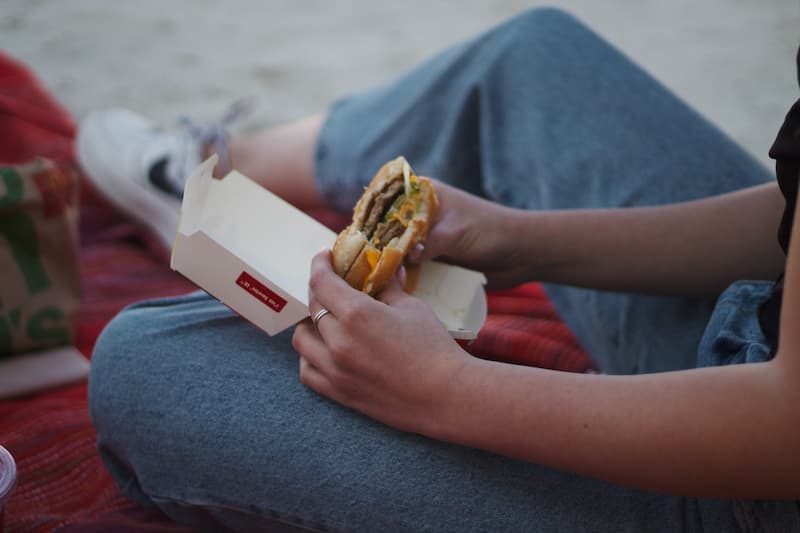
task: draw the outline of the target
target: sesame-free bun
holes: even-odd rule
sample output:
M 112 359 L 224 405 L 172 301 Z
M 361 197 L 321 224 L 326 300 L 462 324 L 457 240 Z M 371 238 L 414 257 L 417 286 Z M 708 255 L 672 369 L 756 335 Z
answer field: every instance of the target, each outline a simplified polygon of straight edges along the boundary
M 403 156 L 384 164 L 368 185 L 354 208 L 352 223 L 339 234 L 333 248 L 334 271 L 353 287 L 374 296 L 388 284 L 412 247 L 425 239 L 438 208 L 438 203 L 433 184 L 429 179 L 415 175 Z

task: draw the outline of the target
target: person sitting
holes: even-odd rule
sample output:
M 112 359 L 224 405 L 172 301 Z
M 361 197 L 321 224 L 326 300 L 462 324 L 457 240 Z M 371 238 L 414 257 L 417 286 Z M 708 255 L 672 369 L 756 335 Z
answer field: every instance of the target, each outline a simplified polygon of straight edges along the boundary
M 770 153 L 777 161 L 777 178 L 730 139 L 581 22 L 557 9 L 534 9 L 444 51 L 392 81 L 340 99 L 322 114 L 247 135 L 233 135 L 218 126 L 206 131 L 166 131 L 129 110 L 92 112 L 81 124 L 77 152 L 85 171 L 104 193 L 170 240 L 176 230 L 183 179 L 204 156 L 217 151 L 242 173 L 302 209 L 327 206 L 349 213 L 365 184 L 382 163 L 403 154 L 420 174 L 434 178 L 442 207 L 417 260 L 436 258 L 485 272 L 491 289 L 538 281 L 602 373 L 580 375 L 473 358 L 451 339 L 428 306 L 403 292 L 396 280 L 375 299 L 351 288 L 332 271 L 330 250 L 319 252 L 310 266 L 309 312 L 330 311 L 271 339 L 205 293 L 139 303 L 123 311 L 102 333 L 93 356 L 88 396 L 100 453 L 124 493 L 188 525 L 204 530 L 499 531 L 798 531 L 800 486 L 800 223 L 795 218 L 800 148 L 800 103 L 792 107 Z

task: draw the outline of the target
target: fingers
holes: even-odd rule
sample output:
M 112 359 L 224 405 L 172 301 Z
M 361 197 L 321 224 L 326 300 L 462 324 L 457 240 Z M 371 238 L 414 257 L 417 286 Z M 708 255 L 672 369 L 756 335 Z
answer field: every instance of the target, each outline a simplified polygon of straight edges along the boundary
M 318 328 L 318 324 L 322 319 L 324 317 L 330 314 L 330 311 L 326 308 L 319 306 L 319 308 L 312 316 L 312 322 L 315 327 Z
M 326 249 L 317 253 L 312 259 L 309 289 L 309 311 L 314 321 L 314 325 L 320 328 L 326 328 L 325 324 L 334 320 L 336 316 L 342 316 L 346 308 L 352 301 L 366 296 L 351 287 L 333 271 L 331 260 L 331 251 Z M 329 313 L 323 313 L 323 308 Z
M 317 392 L 322 393 L 320 389 L 324 389 L 327 381 L 322 373 L 315 367 L 304 357 L 301 356 L 299 361 L 300 373 L 300 381 L 306 386 Z
M 323 249 L 312 258 L 309 292 L 310 296 L 309 303 L 311 307 L 312 299 L 317 301 L 321 306 L 327 308 L 335 316 L 340 313 L 342 308 L 354 298 L 367 297 L 362 293 L 352 288 L 332 270 L 332 255 L 330 249 Z M 311 312 L 317 312 L 315 308 L 310 308 Z
M 334 388 L 328 377 L 317 367 L 306 358 L 301 356 L 299 362 L 300 380 L 303 385 L 318 393 L 328 397 L 333 397 Z
M 320 333 L 314 326 L 310 320 L 306 319 L 297 325 L 292 340 L 293 346 L 300 356 L 299 360 L 300 380 L 305 386 L 316 392 L 344 404 L 345 399 L 336 383 L 337 377 L 342 375 L 337 359 L 323 340 Z
M 405 268 L 401 266 L 398 274 L 391 279 L 388 284 L 376 297 L 380 301 L 390 306 L 398 304 L 401 300 L 409 297 L 405 292 L 403 288 L 405 285 Z
M 304 365 L 310 365 L 314 371 L 324 375 L 330 369 L 332 365 L 327 346 L 326 346 L 319 333 L 310 321 L 304 320 L 296 326 L 292 341 L 293 346 L 300 355 L 301 361 L 305 361 Z
M 422 243 L 417 243 L 412 247 L 407 256 L 407 260 L 411 263 L 419 263 L 423 260 L 425 253 L 425 245 Z
M 320 335 L 329 342 L 342 336 L 342 329 L 347 330 L 353 327 L 354 323 L 363 322 L 363 316 L 369 316 L 368 308 L 377 304 L 370 296 L 353 288 L 333 271 L 331 251 L 326 249 L 316 254 L 312 260 L 309 288 L 309 310 L 315 326 Z
M 375 300 L 366 294 L 351 287 L 332 270 L 331 251 L 326 249 L 316 254 L 312 260 L 309 290 L 309 310 L 313 323 L 324 339 L 335 331 L 340 318 L 347 324 L 347 317 L 353 317 L 353 311 L 361 310 L 361 314 L 371 314 L 370 308 L 376 304 Z M 394 305 L 403 299 L 410 297 L 403 291 L 405 271 L 405 267 L 401 267 L 396 276 L 391 279 L 389 285 L 377 296 L 377 300 L 389 305 Z
M 407 282 L 407 270 L 405 266 L 401 264 L 396 273 L 394 278 L 400 283 L 401 287 L 405 287 Z

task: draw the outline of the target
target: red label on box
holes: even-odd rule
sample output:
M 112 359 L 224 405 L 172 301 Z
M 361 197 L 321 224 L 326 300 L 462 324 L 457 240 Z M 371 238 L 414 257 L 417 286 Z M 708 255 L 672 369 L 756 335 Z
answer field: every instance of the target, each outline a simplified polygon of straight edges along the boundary
M 249 293 L 274 311 L 279 313 L 286 305 L 287 301 L 250 275 L 243 271 L 236 280 L 236 284 L 241 287 Z

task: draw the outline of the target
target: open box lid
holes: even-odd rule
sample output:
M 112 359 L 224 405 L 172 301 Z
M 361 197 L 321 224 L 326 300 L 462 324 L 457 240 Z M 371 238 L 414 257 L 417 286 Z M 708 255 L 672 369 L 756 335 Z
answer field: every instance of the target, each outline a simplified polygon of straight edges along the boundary
M 171 266 L 247 319 L 271 334 L 275 334 L 308 316 L 308 288 L 311 259 L 321 248 L 332 248 L 336 233 L 238 172 L 233 170 L 222 179 L 214 179 L 212 173 L 218 157 L 214 155 L 196 169 L 186 181 L 180 223 L 172 253 Z M 474 339 L 486 318 L 485 278 L 482 273 L 435 262 L 421 264 L 417 286 L 412 294 L 428 303 L 455 339 Z

